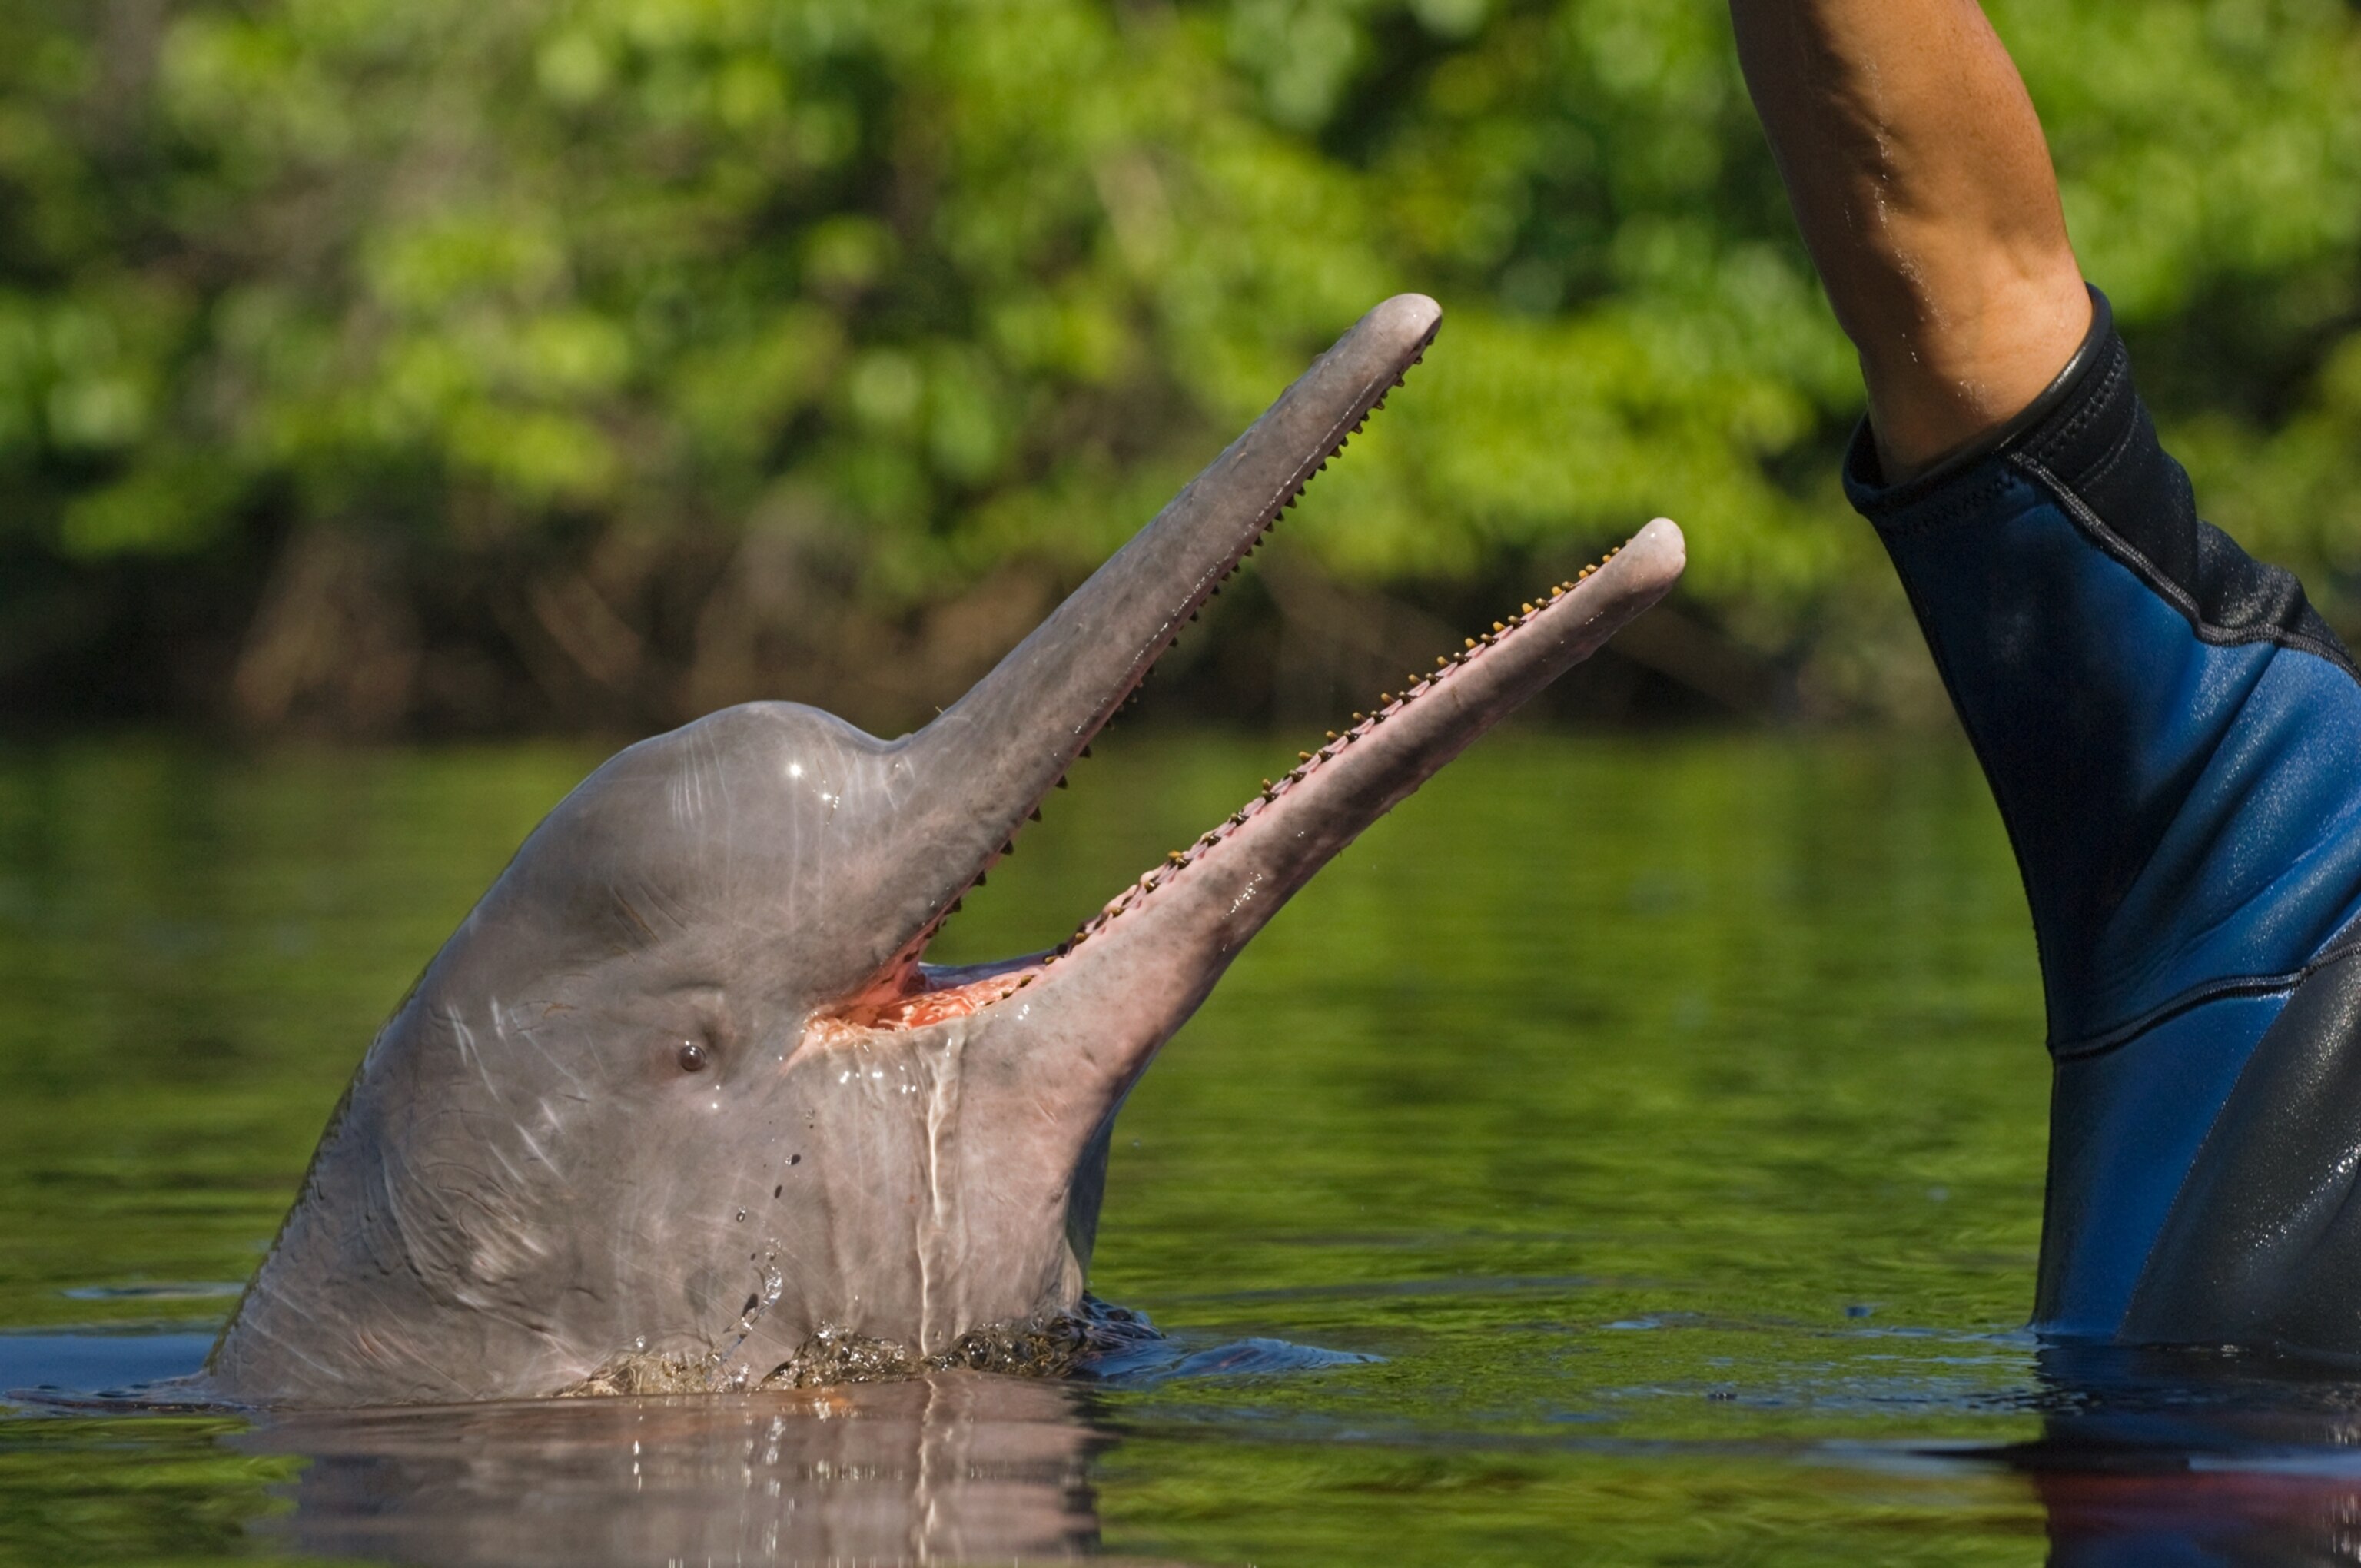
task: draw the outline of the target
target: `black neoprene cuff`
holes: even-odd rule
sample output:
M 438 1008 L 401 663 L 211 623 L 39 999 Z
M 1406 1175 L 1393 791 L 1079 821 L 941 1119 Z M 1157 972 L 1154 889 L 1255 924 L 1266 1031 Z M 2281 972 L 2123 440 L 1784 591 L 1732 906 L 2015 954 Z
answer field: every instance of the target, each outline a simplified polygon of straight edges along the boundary
M 1850 443 L 1843 466 L 1847 488 L 1860 505 L 1861 498 L 1873 497 L 1878 510 L 1899 510 L 1941 488 L 1984 460 L 2015 448 L 2041 429 L 2057 411 L 2069 403 L 2092 371 L 2106 360 L 2114 337 L 2111 303 L 2100 290 L 2086 284 L 2092 304 L 2092 319 L 2082 342 L 2050 383 L 2017 414 L 1938 459 L 1932 466 L 1898 485 L 1887 487 L 1878 460 L 1872 429 L 1866 416 L 1860 422 Z

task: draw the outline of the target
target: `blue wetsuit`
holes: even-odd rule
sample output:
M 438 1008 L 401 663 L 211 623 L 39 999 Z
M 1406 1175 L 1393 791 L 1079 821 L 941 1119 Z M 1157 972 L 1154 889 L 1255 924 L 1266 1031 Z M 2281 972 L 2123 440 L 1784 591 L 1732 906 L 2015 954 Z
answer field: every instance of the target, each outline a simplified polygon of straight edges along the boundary
M 1847 493 L 1881 532 L 1994 793 L 2021 868 L 2041 954 L 2054 1077 L 2049 1173 L 2035 1321 L 2057 1333 L 2158 1343 L 2242 1343 L 2361 1354 L 2361 675 L 2290 574 L 2257 563 L 2197 515 L 2187 475 L 2160 447 L 2102 299 L 2088 339 L 2057 383 L 2004 431 L 1908 483 L 1883 487 L 1865 428 L 1847 459 Z

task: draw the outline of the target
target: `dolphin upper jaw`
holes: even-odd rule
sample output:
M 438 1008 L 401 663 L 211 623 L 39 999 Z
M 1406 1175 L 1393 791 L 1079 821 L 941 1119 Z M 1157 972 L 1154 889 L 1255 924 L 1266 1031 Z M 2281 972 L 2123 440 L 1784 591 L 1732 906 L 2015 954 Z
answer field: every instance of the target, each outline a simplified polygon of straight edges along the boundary
M 1080 1302 L 1113 1113 L 1250 938 L 1317 869 L 1462 748 L 1668 589 L 1684 562 L 1679 531 L 1660 520 L 1603 566 L 1557 588 L 1403 688 L 1213 830 L 1130 886 L 1051 952 L 957 970 L 925 965 L 927 945 L 1200 607 L 1422 352 L 1440 318 L 1433 302 L 1408 295 L 1378 307 L 971 693 L 916 735 L 881 741 L 818 709 L 769 702 L 731 708 L 620 752 L 555 808 L 436 958 L 366 1057 L 284 1226 L 208 1363 L 215 1391 L 248 1402 L 343 1404 L 483 1398 L 555 1393 L 642 1356 L 740 1387 L 789 1366 L 817 1336 L 852 1335 L 936 1356 L 972 1331 L 1043 1325 Z

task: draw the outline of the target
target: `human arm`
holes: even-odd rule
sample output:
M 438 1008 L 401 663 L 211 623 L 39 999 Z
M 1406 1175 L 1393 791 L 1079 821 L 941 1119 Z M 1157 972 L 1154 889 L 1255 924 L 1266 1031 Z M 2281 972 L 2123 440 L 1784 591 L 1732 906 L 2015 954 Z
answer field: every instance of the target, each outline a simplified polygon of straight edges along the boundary
M 2361 733 L 2361 693 L 2349 658 L 2289 574 L 2256 562 L 2198 516 L 2191 488 L 2132 386 L 2128 356 L 2076 269 L 2041 128 L 2016 71 L 1974 0 L 1730 0 L 1741 59 L 1806 237 L 1840 321 L 1860 348 L 1872 408 L 1844 476 L 1850 499 L 1878 527 L 2006 820 L 2023 870 L 2048 982 L 2053 1045 L 2070 1053 L 2109 1039 L 2226 980 L 2248 983 L 2303 970 L 2350 915 L 2357 868 L 2297 879 L 2350 857 L 2347 819 L 2361 820 L 2361 765 L 2345 766 L 2345 738 Z
M 1806 240 L 1864 369 L 1871 417 L 1845 463 L 1848 497 L 1877 527 L 1993 792 L 2021 868 L 2041 957 L 2055 1067 L 2050 1166 L 2037 1322 L 2067 1334 L 2279 1343 L 2361 1354 L 2361 1313 L 2336 1317 L 2361 1272 L 2361 1222 L 2323 1229 L 2319 1214 L 2361 1213 L 2361 1122 L 2344 1086 L 2361 1074 L 2361 675 L 2290 574 L 2256 561 L 2198 516 L 2193 490 L 2133 388 L 2128 354 L 2076 270 L 2038 124 L 2014 69 L 1972 0 L 1731 0 L 1742 60 Z
M 1839 320 L 1861 356 L 1878 455 L 1889 482 L 1905 478 L 2007 422 L 2042 391 L 2083 340 L 2092 311 L 2067 235 L 2044 136 L 2019 74 L 1974 0 L 1730 0 L 1741 61 L 1805 237 Z

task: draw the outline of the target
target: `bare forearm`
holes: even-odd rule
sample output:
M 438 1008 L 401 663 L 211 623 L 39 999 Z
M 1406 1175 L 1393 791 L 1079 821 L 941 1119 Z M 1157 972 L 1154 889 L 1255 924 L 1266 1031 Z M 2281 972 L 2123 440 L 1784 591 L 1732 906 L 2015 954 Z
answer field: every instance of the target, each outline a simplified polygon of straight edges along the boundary
M 1881 455 L 1892 478 L 1901 477 L 2007 419 L 2033 399 L 2070 356 L 2088 325 L 2089 305 L 2067 237 L 2044 137 L 2018 74 L 1974 0 L 1730 0 L 1741 61 L 1806 238 L 1839 319 L 1860 353 Z

